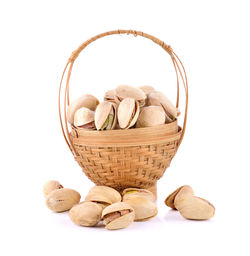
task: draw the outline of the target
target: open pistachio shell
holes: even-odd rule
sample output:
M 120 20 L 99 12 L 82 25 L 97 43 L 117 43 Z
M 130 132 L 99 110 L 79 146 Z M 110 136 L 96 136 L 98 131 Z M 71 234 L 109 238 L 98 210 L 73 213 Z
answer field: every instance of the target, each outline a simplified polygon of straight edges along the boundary
M 153 202 L 153 201 L 157 200 L 156 199 L 153 193 L 150 191 L 146 189 L 132 188 L 128 188 L 124 190 L 123 191 L 122 193 L 123 197 L 123 201 L 124 201 L 129 198 L 136 196 L 139 196 L 144 197 L 148 199 Z
M 140 196 L 135 196 L 133 197 L 127 198 L 124 202 L 130 205 L 135 211 L 135 221 L 145 221 L 156 216 L 158 212 L 157 207 L 152 201 L 144 197 Z
M 94 124 L 94 118 L 95 112 L 91 110 L 90 110 L 87 108 L 83 107 L 79 109 L 75 112 L 74 121 L 74 126 L 76 127 L 90 129 L 94 129 L 95 125 Z
M 106 229 L 113 230 L 118 229 L 125 228 L 131 224 L 134 221 L 135 215 L 134 209 L 129 205 L 126 203 L 122 202 L 118 202 L 118 203 L 113 204 L 105 208 L 102 213 L 102 218 L 104 222 L 105 226 Z
M 72 126 L 74 122 L 74 116 L 76 111 L 81 108 L 84 107 L 85 107 L 93 111 L 97 108 L 96 107 L 99 103 L 98 99 L 92 95 L 86 94 L 75 100 L 69 105 L 67 112 L 67 120 Z
M 139 115 L 140 109 L 138 102 L 135 99 L 131 98 L 126 98 L 119 104 L 117 113 L 118 121 L 119 125 L 121 129 L 127 129 L 133 126 L 136 122 Z
M 149 127 L 164 124 L 166 119 L 165 117 L 165 113 L 162 107 L 160 106 L 147 106 L 149 107 L 144 107 L 142 111 L 140 113 L 136 123 L 136 128 L 147 127 Z
M 116 111 L 116 105 L 113 103 L 106 101 L 104 101 L 97 106 L 95 113 L 95 125 L 98 131 L 99 130 L 110 130 L 115 128 L 117 118 Z
M 95 186 L 91 188 L 88 194 L 85 199 L 85 201 L 93 201 L 106 203 L 110 204 L 118 202 L 122 201 L 121 200 L 121 196 L 119 192 L 112 188 L 107 186 Z
M 177 118 L 178 114 L 178 110 L 168 98 L 162 93 L 157 91 L 156 91 L 148 94 L 147 103 L 149 105 L 162 106 L 166 114 L 167 118 L 170 121 L 168 122 L 172 121 Z
M 151 86 L 140 86 L 139 88 L 144 91 L 145 94 L 147 95 L 152 92 L 156 90 Z
M 120 103 L 123 99 L 128 98 L 132 98 L 139 102 L 140 107 L 145 105 L 146 95 L 140 88 L 130 86 L 126 85 L 119 85 L 115 90 L 115 95 L 114 97 L 117 103 Z
M 103 208 L 99 205 L 97 203 L 89 202 L 82 202 L 78 204 L 74 206 L 73 206 L 69 212 L 70 219 L 76 224 L 82 226 L 93 226 L 97 225 L 100 220 L 101 220 L 101 216 Z
M 115 90 L 110 90 L 106 92 L 104 96 L 104 100 L 107 101 L 115 103 L 116 102 L 114 97 L 115 95 Z

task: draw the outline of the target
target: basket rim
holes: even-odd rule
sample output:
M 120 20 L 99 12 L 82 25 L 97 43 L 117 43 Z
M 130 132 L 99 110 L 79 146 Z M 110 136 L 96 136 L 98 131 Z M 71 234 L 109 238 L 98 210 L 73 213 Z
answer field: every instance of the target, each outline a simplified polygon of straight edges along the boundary
M 90 146 L 103 148 L 104 147 L 113 147 L 118 148 L 123 147 L 136 146 L 155 145 L 169 143 L 174 143 L 175 141 L 179 141 L 182 132 L 182 128 L 178 125 L 177 132 L 167 133 L 166 134 L 166 130 L 162 129 L 162 132 L 156 131 L 149 134 L 142 133 L 141 136 L 136 135 L 132 136 L 128 134 L 124 134 L 121 136 L 111 136 L 113 135 L 105 136 L 103 135 L 99 136 L 95 136 L 96 133 L 92 133 L 92 136 L 81 134 L 80 136 L 76 137 L 74 133 L 70 133 L 70 137 L 71 141 L 75 147 Z
M 159 132 L 163 132 L 164 130 L 164 134 L 170 134 L 174 131 L 177 132 L 175 128 L 178 126 L 178 121 L 176 120 L 170 123 L 164 124 L 148 127 L 143 127 L 131 129 L 124 129 L 104 130 L 103 131 L 93 130 L 75 127 L 73 126 L 71 127 L 78 136 L 96 136 L 100 137 L 113 136 L 127 136 L 131 135 L 131 136 L 135 135 L 148 134 L 155 134 Z

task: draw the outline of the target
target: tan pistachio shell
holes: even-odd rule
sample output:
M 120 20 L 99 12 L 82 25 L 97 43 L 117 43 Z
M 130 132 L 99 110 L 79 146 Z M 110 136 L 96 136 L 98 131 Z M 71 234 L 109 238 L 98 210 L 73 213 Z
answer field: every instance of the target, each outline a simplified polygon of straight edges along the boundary
M 135 99 L 131 98 L 126 98 L 122 100 L 118 107 L 117 116 L 119 125 L 121 129 L 127 129 L 133 126 L 136 122 L 140 112 L 140 109 L 139 104 Z
M 149 105 L 162 106 L 166 114 L 169 121 L 172 121 L 177 118 L 178 114 L 178 110 L 168 98 L 162 93 L 160 92 L 156 91 L 148 94 L 147 103 Z
M 123 99 L 128 98 L 132 98 L 139 102 L 140 107 L 144 106 L 145 105 L 146 95 L 143 90 L 142 90 L 139 88 L 127 85 L 119 85 L 115 90 L 115 95 L 114 97 L 117 103 L 119 104 Z
M 72 126 L 74 123 L 74 118 L 75 112 L 79 109 L 83 107 L 85 107 L 93 111 L 97 108 L 96 107 L 99 103 L 98 99 L 95 97 L 89 94 L 86 94 L 78 98 L 71 103 L 68 108 L 67 113 L 67 120 Z
M 115 95 L 115 90 L 109 90 L 105 93 L 104 98 L 104 100 L 107 101 L 115 103 L 116 102 L 114 97 Z
M 144 197 L 140 196 L 133 196 L 135 197 L 131 197 L 125 200 L 124 201 L 124 202 L 129 204 L 135 211 L 135 221 L 145 221 L 152 218 L 157 215 L 158 212 L 156 204 L 155 204 L 150 200 Z
M 95 120 L 95 125 L 97 129 L 98 130 L 102 130 L 103 126 L 108 118 L 111 113 L 113 116 L 113 121 L 111 127 L 107 128 L 110 129 L 114 129 L 116 125 L 117 118 L 116 109 L 117 109 L 116 104 L 106 101 L 104 101 L 98 105 L 96 109 L 94 118 Z
M 178 194 L 177 192 L 174 198 L 174 205 L 177 210 L 178 210 L 179 206 L 182 202 L 183 201 L 187 200 L 185 199 L 193 196 L 194 196 L 194 192 L 191 186 L 187 185 L 182 186 L 178 191 L 177 189 Z
M 165 124 L 166 116 L 165 118 L 165 113 L 162 107 L 160 106 L 147 106 L 149 107 L 144 107 L 142 111 L 140 113 L 136 123 L 136 128 L 147 127 L 157 126 L 158 125 Z
M 104 209 L 110 205 L 110 204 L 103 202 L 95 202 L 103 209 Z
M 101 218 L 102 211 L 103 209 L 99 204 L 91 202 L 82 202 L 78 204 L 74 206 L 73 206 L 69 212 L 70 219 L 76 224 L 82 226 L 93 226 L 97 225 Z
M 85 197 L 85 201 L 97 202 L 106 204 L 110 204 L 108 205 L 112 204 L 112 200 L 107 196 L 104 195 L 100 193 L 90 193 Z
M 194 192 L 190 186 L 184 186 L 184 187 L 180 189 L 180 190 L 175 197 L 174 202 L 174 204 L 176 208 L 184 218 L 188 219 L 197 220 L 205 220 L 209 219 L 213 217 L 215 213 L 215 207 L 208 201 L 202 198 L 194 196 Z
M 134 221 L 135 215 L 134 209 L 128 204 L 123 202 L 120 202 L 113 204 L 105 208 L 102 213 L 102 219 L 105 219 L 105 216 L 111 213 L 120 212 L 118 211 L 126 210 L 130 210 L 130 212 L 126 214 L 115 219 L 109 223 L 105 226 L 106 229 L 113 230 L 125 228 L 127 227 Z
M 75 112 L 74 121 L 74 125 L 75 127 L 79 127 L 94 122 L 94 118 L 95 112 L 91 110 L 90 110 L 87 108 L 83 107 L 79 109 Z
M 164 201 L 167 206 L 172 208 L 172 209 L 176 210 L 174 203 L 174 201 L 176 196 L 179 192 L 184 186 L 182 186 L 178 188 L 168 196 L 165 200 L 166 201 Z
M 47 197 L 46 200 L 46 204 L 49 209 L 55 212 L 61 212 L 66 211 L 72 208 L 75 204 L 79 203 L 81 197 L 79 193 L 76 191 L 72 189 L 66 188 L 63 188 L 52 191 Z
M 57 181 L 55 180 L 51 180 L 47 182 L 46 182 L 43 187 L 43 192 L 46 197 L 50 192 L 51 192 L 57 189 L 60 189 L 64 187 Z
M 153 202 L 157 199 L 156 198 L 154 194 L 150 191 L 146 189 L 132 188 L 128 188 L 124 190 L 123 191 L 122 193 L 123 197 L 123 201 L 124 201 L 129 198 L 136 196 L 139 196 L 144 197 L 148 199 Z
M 184 200 L 179 204 L 178 205 L 178 210 L 183 217 L 187 219 L 198 220 L 205 220 L 209 219 L 213 217 L 215 213 L 215 207 L 208 201 L 202 198 L 194 196 L 190 196 L 192 197 L 189 197 Z
M 88 194 L 85 199 L 85 201 L 93 201 L 106 203 L 110 204 L 114 203 L 119 202 L 121 201 L 121 197 L 120 193 L 116 190 L 110 187 L 106 186 L 95 186 L 90 189 Z
M 139 88 L 143 91 L 145 91 L 143 92 L 147 95 L 152 92 L 156 90 L 151 86 L 140 86 Z

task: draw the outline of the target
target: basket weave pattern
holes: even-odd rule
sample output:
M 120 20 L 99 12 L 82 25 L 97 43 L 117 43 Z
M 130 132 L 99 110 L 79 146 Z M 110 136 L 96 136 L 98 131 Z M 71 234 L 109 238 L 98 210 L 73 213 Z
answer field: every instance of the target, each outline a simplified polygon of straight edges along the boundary
M 188 100 L 188 90 L 186 73 L 182 63 L 171 47 L 160 40 L 148 34 L 139 31 L 129 30 L 116 30 L 104 33 L 91 38 L 78 47 L 72 54 L 69 59 L 64 70 L 61 81 L 59 91 L 59 113 L 62 130 L 65 139 L 74 157 L 88 178 L 98 185 L 104 185 L 112 187 L 119 190 L 129 187 L 147 188 L 154 187 L 156 190 L 156 183 L 163 175 L 166 169 L 170 164 L 179 147 L 184 135 L 186 124 Z M 66 119 L 67 108 L 69 105 L 69 82 L 73 65 L 82 50 L 86 48 L 89 44 L 98 39 L 112 34 L 132 34 L 135 36 L 141 36 L 149 39 L 162 47 L 170 56 L 173 63 L 177 78 L 177 94 L 176 107 L 179 108 L 179 80 L 181 80 L 184 86 L 186 97 L 184 120 L 183 127 L 178 127 L 177 121 L 167 124 L 155 127 L 140 128 L 125 130 L 97 131 L 93 131 L 72 127 L 70 132 Z M 61 106 L 61 91 L 63 79 L 67 70 L 67 77 L 64 98 L 64 114 L 62 117 Z
M 161 144 L 139 146 L 121 147 L 101 147 L 85 146 L 78 144 L 74 144 L 75 148 L 79 155 L 75 159 L 82 168 L 89 179 L 98 185 L 106 185 L 119 190 L 129 187 L 147 188 L 153 186 L 157 180 L 161 178 L 167 167 L 169 167 L 171 161 L 175 154 L 178 143 L 178 139 Z

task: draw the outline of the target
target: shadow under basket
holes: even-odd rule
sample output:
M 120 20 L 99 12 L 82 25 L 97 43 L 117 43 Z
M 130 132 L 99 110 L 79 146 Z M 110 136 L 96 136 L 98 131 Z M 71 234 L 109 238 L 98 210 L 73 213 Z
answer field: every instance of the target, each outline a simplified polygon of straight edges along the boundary
M 71 55 L 65 67 L 62 77 L 59 90 L 59 113 L 61 126 L 64 137 L 75 159 L 89 179 L 97 185 L 104 185 L 112 187 L 120 191 L 126 188 L 131 187 L 151 189 L 156 195 L 156 183 L 162 176 L 170 164 L 179 147 L 184 135 L 187 117 L 188 95 L 187 79 L 185 70 L 181 61 L 171 47 L 154 36 L 139 31 L 131 30 L 116 30 L 100 34 L 91 38 L 78 47 Z M 84 129 L 80 129 L 73 127 L 69 129 L 66 118 L 67 109 L 69 105 L 69 83 L 73 66 L 80 52 L 93 42 L 100 38 L 116 34 L 131 34 L 135 36 L 141 36 L 151 40 L 162 47 L 169 55 L 173 63 L 175 72 L 177 77 L 177 94 L 176 107 L 179 108 L 179 81 L 182 81 L 185 91 L 185 109 L 183 123 L 182 127 L 178 126 L 177 120 L 171 123 L 152 127 L 142 128 L 134 128 L 126 130 L 117 130 L 97 131 Z M 63 104 L 64 102 L 63 114 L 61 110 L 61 89 L 66 72 L 67 76 L 64 97 Z

